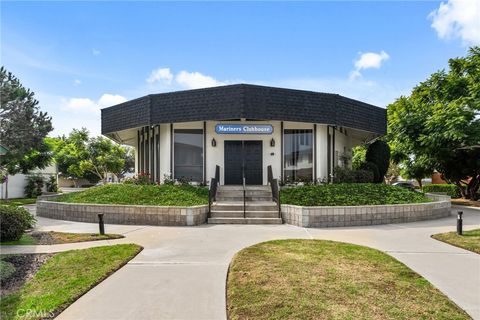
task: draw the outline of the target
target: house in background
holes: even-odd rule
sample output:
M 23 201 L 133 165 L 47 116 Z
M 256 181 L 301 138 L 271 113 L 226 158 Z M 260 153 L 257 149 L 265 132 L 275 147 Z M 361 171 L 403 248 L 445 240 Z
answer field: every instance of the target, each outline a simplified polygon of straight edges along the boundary
M 220 185 L 239 185 L 244 180 L 249 185 L 267 185 L 267 167 L 271 166 L 274 178 L 284 181 L 314 181 L 330 179 L 336 166 L 345 164 L 345 156 L 351 153 L 352 147 L 369 141 L 386 133 L 386 109 L 334 94 L 242 84 L 149 95 L 110 107 L 102 110 L 102 133 L 117 142 L 136 147 L 136 173 L 147 172 L 153 181 L 162 182 L 167 177 L 207 184 L 215 175 L 216 166 L 220 167 Z

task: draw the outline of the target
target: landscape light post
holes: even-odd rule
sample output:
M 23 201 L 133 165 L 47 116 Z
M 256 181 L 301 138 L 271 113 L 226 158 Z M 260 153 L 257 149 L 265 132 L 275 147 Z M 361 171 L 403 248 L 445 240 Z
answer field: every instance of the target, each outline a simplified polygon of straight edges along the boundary
M 463 218 L 462 220 L 463 211 L 458 211 L 457 214 L 457 233 L 458 235 L 462 235 L 463 233 Z
M 104 235 L 105 233 L 104 223 L 103 216 L 105 214 L 101 213 L 99 215 L 98 213 L 99 225 L 99 231 L 100 235 Z

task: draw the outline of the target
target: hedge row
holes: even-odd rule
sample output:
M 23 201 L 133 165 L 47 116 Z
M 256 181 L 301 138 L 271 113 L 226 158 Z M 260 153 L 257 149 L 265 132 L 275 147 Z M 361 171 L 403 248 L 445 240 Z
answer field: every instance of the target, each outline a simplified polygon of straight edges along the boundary
M 445 193 L 453 198 L 459 198 L 461 197 L 461 193 L 459 189 L 456 185 L 452 184 L 429 184 L 422 187 L 423 192 L 428 193 Z

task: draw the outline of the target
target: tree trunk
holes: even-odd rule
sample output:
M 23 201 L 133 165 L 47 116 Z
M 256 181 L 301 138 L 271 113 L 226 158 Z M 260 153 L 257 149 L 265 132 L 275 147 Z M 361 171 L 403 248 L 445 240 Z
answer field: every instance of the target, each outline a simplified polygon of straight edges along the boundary
M 422 183 L 422 179 L 416 179 L 416 180 L 418 183 L 421 190 L 423 186 Z
M 477 200 L 478 196 L 477 192 L 478 192 L 480 185 L 480 175 L 475 176 L 477 177 L 472 177 L 469 183 L 468 184 L 466 189 L 468 197 L 469 198 L 472 200 Z
M 466 188 L 462 185 L 460 181 L 455 181 L 454 184 L 459 188 L 462 198 L 467 199 L 469 198 L 468 192 L 467 192 Z
M 5 186 L 5 199 L 8 200 L 8 174 L 6 175 Z

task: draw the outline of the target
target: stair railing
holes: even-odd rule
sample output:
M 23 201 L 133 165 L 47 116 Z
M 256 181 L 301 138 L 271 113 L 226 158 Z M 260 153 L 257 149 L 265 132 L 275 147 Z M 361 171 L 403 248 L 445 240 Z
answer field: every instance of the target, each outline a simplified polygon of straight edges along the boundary
M 267 175 L 268 183 L 270 184 L 271 188 L 272 196 L 272 200 L 276 202 L 277 206 L 277 209 L 278 213 L 280 219 L 281 217 L 281 208 L 280 197 L 278 180 L 273 178 L 273 173 L 271 165 L 270 164 L 267 168 Z
M 243 216 L 245 220 L 246 217 L 246 181 L 244 176 L 243 178 Z
M 211 207 L 214 201 L 216 201 L 216 196 L 218 188 L 218 186 L 220 182 L 220 167 L 217 165 L 215 169 L 215 177 L 211 179 L 210 185 L 209 188 L 208 209 L 208 218 L 212 217 L 211 216 Z

